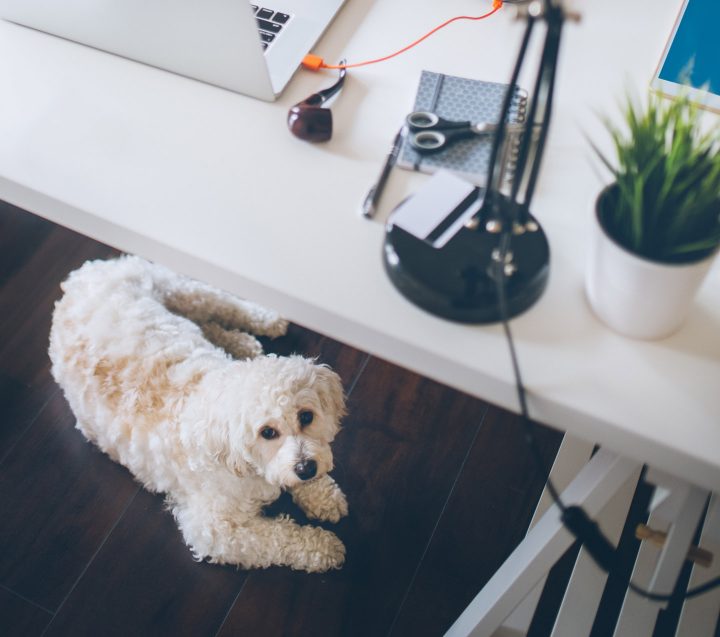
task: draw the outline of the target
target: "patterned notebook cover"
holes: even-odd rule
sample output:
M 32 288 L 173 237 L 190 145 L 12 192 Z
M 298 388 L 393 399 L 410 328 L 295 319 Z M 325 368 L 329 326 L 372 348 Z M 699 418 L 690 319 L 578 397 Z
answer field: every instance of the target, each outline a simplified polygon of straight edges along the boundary
M 426 71 L 422 71 L 413 110 L 430 111 L 445 119 L 495 123 L 499 120 L 507 84 L 469 79 Z M 492 136 L 474 137 L 457 141 L 444 150 L 436 153 L 421 155 L 411 146 L 406 135 L 397 160 L 397 167 L 429 173 L 442 169 L 447 169 L 483 187 L 487 175 L 492 146 Z M 515 87 L 513 100 L 508 122 L 517 123 L 524 121 L 527 95 L 522 89 Z

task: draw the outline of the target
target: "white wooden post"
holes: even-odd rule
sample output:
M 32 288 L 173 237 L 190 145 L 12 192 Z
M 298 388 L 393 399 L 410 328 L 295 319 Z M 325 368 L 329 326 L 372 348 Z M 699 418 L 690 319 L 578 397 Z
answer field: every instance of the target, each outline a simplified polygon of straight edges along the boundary
M 647 525 L 655 530 L 667 532 L 667 539 L 662 550 L 645 541 L 641 545 L 631 578 L 634 583 L 653 592 L 662 593 L 672 592 L 685 559 L 707 497 L 707 491 L 691 486 L 681 480 L 658 471 L 648 470 L 645 479 L 659 487 L 651 505 L 651 514 Z M 628 589 L 613 637 L 651 637 L 659 612 L 667 603 L 650 601 Z
M 608 574 L 597 565 L 587 551 L 583 547 L 580 551 L 553 628 L 552 637 L 583 637 L 590 634 L 604 590 Z M 642 469 L 638 466 L 631 476 L 596 519 L 606 537 L 617 547 L 628 513 Z
M 675 637 L 713 637 L 720 619 L 720 587 L 699 596 L 686 600 L 683 606 Z M 720 499 L 717 494 L 713 494 L 703 528 L 700 540 L 700 547 L 713 553 L 713 559 L 709 567 L 694 565 L 689 583 L 689 588 L 694 588 L 720 576 Z
M 548 477 L 559 491 L 564 490 L 587 463 L 591 456 L 595 445 L 585 440 L 565 434 Z M 502 635 L 525 636 L 530 626 L 547 577 L 543 576 L 533 589 L 523 601 L 503 623 L 504 633 L 496 633 L 495 637 L 502 637 Z M 553 502 L 549 491 L 546 487 L 541 496 L 530 524 L 529 530 L 533 528 Z

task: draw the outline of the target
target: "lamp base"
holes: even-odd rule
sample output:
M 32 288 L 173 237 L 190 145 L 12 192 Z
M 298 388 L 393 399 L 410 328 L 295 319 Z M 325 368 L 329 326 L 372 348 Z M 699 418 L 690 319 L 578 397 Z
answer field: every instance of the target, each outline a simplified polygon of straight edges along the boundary
M 497 290 L 496 263 L 501 235 L 462 228 L 443 248 L 436 248 L 391 223 L 386 230 L 383 255 L 386 272 L 397 289 L 412 303 L 437 316 L 462 323 L 489 323 L 502 321 Z M 507 318 L 514 317 L 531 307 L 543 295 L 549 275 L 549 245 L 545 234 L 535 218 L 531 217 L 532 230 L 512 236 L 508 260 L 505 264 L 505 291 Z

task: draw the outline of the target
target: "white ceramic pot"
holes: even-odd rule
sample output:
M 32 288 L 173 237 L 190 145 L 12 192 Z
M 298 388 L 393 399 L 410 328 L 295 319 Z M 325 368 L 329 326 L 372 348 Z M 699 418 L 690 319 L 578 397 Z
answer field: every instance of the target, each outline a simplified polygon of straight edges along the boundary
M 642 339 L 658 339 L 668 336 L 680 328 L 686 318 L 696 293 L 712 263 L 715 253 L 699 261 L 680 264 L 668 264 L 642 258 L 626 250 L 608 236 L 598 219 L 598 204 L 605 191 L 596 200 L 588 265 L 586 272 L 586 291 L 589 302 L 594 312 L 606 325 L 626 336 Z

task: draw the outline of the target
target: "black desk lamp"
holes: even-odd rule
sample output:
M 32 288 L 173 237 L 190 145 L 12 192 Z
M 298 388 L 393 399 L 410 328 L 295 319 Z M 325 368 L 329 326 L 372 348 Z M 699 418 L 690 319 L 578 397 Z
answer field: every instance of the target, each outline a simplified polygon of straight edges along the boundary
M 403 295 L 420 307 L 438 316 L 466 323 L 486 323 L 512 317 L 526 310 L 540 298 L 546 286 L 549 273 L 549 246 L 544 231 L 529 211 L 549 126 L 561 32 L 564 21 L 568 16 L 561 5 L 561 0 L 536 0 L 521 7 L 527 24 L 503 106 L 492 148 L 486 188 L 478 191 L 481 206 L 477 214 L 443 248 L 437 248 L 391 224 L 387 228 L 384 249 L 385 266 L 390 279 Z M 534 89 L 530 96 L 524 133 L 511 141 L 506 128 L 512 104 L 513 95 L 534 29 L 538 22 L 546 23 L 546 33 Z M 517 162 L 509 183 L 504 180 L 507 143 L 517 144 Z M 504 316 L 501 310 L 498 288 L 499 277 L 504 278 Z

